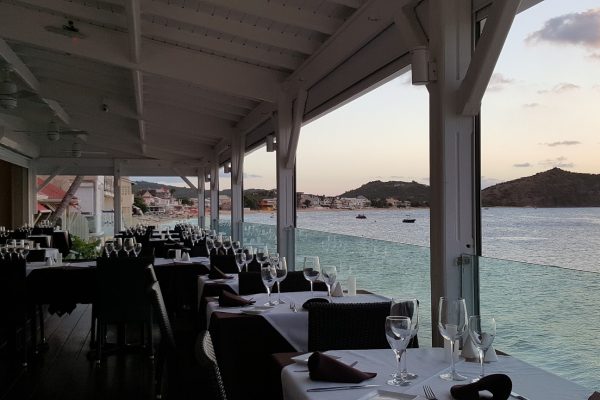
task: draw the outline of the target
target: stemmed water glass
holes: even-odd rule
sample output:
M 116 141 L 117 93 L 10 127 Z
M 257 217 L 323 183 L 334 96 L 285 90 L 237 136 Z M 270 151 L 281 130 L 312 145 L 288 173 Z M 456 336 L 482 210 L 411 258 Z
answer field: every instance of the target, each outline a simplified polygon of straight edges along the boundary
M 231 247 L 234 253 L 237 253 L 241 248 L 241 243 L 238 241 L 232 241 L 231 243 Z
M 135 247 L 135 243 L 133 239 L 134 238 L 126 238 L 124 244 L 124 249 L 128 258 L 130 255 L 131 251 L 133 251 Z
M 242 272 L 242 269 L 246 263 L 246 254 L 242 251 L 237 251 L 235 254 L 235 261 L 239 272 Z
M 321 272 L 319 260 L 319 256 L 304 256 L 303 274 L 305 279 L 309 281 L 311 293 L 311 298 L 314 294 L 313 289 L 313 284 L 319 277 Z
M 248 266 L 252 261 L 254 258 L 254 250 L 251 245 L 242 250 L 245 256 L 245 271 L 248 272 Z
M 227 255 L 229 250 L 232 246 L 232 240 L 230 236 L 224 236 L 223 238 L 222 247 L 224 248 L 225 252 L 226 256 Z
M 207 236 L 206 239 L 206 246 L 209 257 L 210 256 L 213 249 L 215 248 L 214 241 L 213 239 Z
M 23 259 L 27 260 L 28 255 L 30 251 L 30 248 L 29 243 L 26 243 L 21 253 Z
M 485 373 L 484 368 L 484 364 L 485 352 L 489 349 L 493 342 L 496 334 L 496 321 L 494 317 L 490 316 L 486 316 L 474 315 L 469 318 L 468 327 L 469 336 L 475 345 L 478 351 L 479 359 L 481 368 L 479 377 L 471 381 L 475 382 L 484 377 Z
M 221 235 L 217 235 L 213 241 L 215 250 L 217 255 L 219 254 L 219 251 L 220 249 L 223 245 L 223 238 Z
M 286 279 L 288 271 L 287 266 L 286 257 L 277 258 L 277 262 L 275 264 L 278 295 L 278 301 L 277 299 L 278 304 L 286 304 L 286 302 L 281 299 L 280 284 L 282 281 Z
M 115 251 L 115 247 L 114 242 L 107 242 L 105 245 L 105 249 L 107 257 L 108 258 L 110 258 L 112 253 Z
M 117 238 L 114 243 L 114 248 L 117 254 L 117 256 L 119 256 L 119 252 L 122 250 L 123 246 L 123 242 L 122 238 Z
M 401 370 L 402 358 L 405 353 L 411 337 L 411 318 L 404 316 L 387 316 L 385 323 L 385 331 L 387 340 L 397 359 L 397 365 L 396 372 L 393 376 L 392 379 L 387 381 L 387 385 L 400 386 L 406 386 L 411 383 L 406 378 L 403 371 Z
M 461 298 L 456 298 L 452 299 L 440 296 L 438 312 L 438 328 L 441 334 L 445 339 L 450 341 L 450 345 L 451 371 L 440 375 L 440 378 L 450 381 L 462 381 L 468 379 L 455 371 L 454 355 L 454 349 L 455 341 L 461 337 L 467 328 L 467 312 L 465 299 Z
M 256 257 L 257 262 L 259 263 L 261 268 L 262 268 L 265 263 L 269 260 L 269 256 L 268 249 L 266 246 L 261 246 L 257 248 Z
M 268 303 L 265 304 L 265 306 L 273 306 L 277 304 L 271 300 L 271 296 L 272 288 L 276 280 L 277 273 L 275 267 L 272 265 L 268 264 L 265 266 L 261 266 L 261 278 L 265 287 L 267 291 L 268 297 Z
M 419 304 L 417 299 L 404 299 L 392 298 L 390 312 L 390 316 L 409 316 L 411 319 L 411 340 L 418 334 L 419 315 Z M 407 365 L 407 353 L 404 357 L 404 361 L 401 367 L 401 371 L 404 379 L 412 380 L 418 377 L 418 375 L 413 373 L 408 372 Z
M 321 278 L 327 286 L 328 296 L 330 302 L 334 302 L 333 301 L 331 293 L 334 283 L 335 284 L 337 276 L 337 270 L 335 266 L 323 266 L 321 273 Z
M 140 243 L 136 243 L 133 250 L 136 257 L 138 257 L 141 252 L 142 248 L 142 244 Z

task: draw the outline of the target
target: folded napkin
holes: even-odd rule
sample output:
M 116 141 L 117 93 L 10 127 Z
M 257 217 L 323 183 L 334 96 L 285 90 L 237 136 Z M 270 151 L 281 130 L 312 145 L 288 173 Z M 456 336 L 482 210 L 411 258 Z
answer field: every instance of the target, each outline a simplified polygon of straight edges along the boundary
M 212 266 L 208 276 L 209 279 L 231 279 L 234 277 L 230 276 L 229 276 L 224 273 L 218 268 L 214 266 Z
M 373 378 L 378 374 L 370 372 L 364 372 L 354 368 L 322 353 L 318 352 L 314 352 L 308 359 L 308 363 L 309 375 L 312 380 L 347 383 L 359 383 L 365 380 Z
M 248 305 L 252 305 L 256 301 L 248 300 L 225 290 L 223 290 L 219 297 L 219 306 L 224 307 L 239 307 Z
M 594 392 L 589 398 L 588 400 L 600 400 L 600 393 L 598 392 Z
M 469 384 L 452 386 L 450 391 L 453 398 L 457 400 L 478 400 L 482 399 L 505 400 L 509 399 L 512 388 L 512 381 L 507 375 L 501 374 L 493 374 L 485 376 L 476 382 Z M 493 397 L 485 396 L 487 395 L 479 393 L 483 391 L 491 392 Z
M 344 294 L 343 293 L 342 287 L 339 281 L 334 284 L 334 286 L 331 291 L 332 298 L 333 297 L 343 297 Z
M 467 333 L 464 337 L 463 342 L 463 346 L 461 354 L 462 357 L 468 360 L 472 360 L 473 359 L 478 361 L 479 357 L 477 349 L 471 337 Z M 488 350 L 484 354 L 484 362 L 494 362 L 498 361 L 497 355 L 494 347 L 491 344 Z

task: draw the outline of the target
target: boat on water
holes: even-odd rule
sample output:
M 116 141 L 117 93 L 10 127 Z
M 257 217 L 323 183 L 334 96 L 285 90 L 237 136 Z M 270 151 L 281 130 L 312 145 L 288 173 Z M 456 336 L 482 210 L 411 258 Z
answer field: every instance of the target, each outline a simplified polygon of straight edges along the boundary
M 358 214 L 356 217 L 356 219 L 366 219 L 367 217 L 363 214 Z
M 404 223 L 413 223 L 417 220 L 413 218 L 406 218 L 401 221 Z

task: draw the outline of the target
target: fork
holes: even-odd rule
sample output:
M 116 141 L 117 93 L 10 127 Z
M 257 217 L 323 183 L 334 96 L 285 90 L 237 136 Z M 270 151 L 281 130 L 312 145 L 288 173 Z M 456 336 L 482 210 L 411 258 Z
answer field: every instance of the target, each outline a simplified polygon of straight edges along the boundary
M 424 393 L 426 398 L 429 400 L 437 400 L 437 398 L 429 385 L 424 385 L 423 388 Z

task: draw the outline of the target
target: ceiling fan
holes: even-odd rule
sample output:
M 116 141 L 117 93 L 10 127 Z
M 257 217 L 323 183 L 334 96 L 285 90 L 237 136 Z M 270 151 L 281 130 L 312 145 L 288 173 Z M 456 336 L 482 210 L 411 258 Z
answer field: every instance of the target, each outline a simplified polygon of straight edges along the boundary
M 70 157 L 77 158 L 81 158 L 83 154 L 84 155 L 105 155 L 109 153 L 102 151 L 83 151 L 80 143 L 76 141 L 74 141 L 72 146 L 70 150 L 63 150 L 63 153 L 67 153 Z
M 51 121 L 48 126 L 47 130 L 40 131 L 22 130 L 16 130 L 15 132 L 30 134 L 42 134 L 46 135 L 48 140 L 52 142 L 58 141 L 63 136 L 73 136 L 83 141 L 87 140 L 88 135 L 88 131 L 74 129 L 66 130 L 61 128 L 56 121 Z
M 0 107 L 9 111 L 15 110 L 18 106 L 18 98 L 35 98 L 36 93 L 26 90 L 20 90 L 15 82 L 11 78 L 12 67 L 6 63 L 4 66 L 0 65 Z

